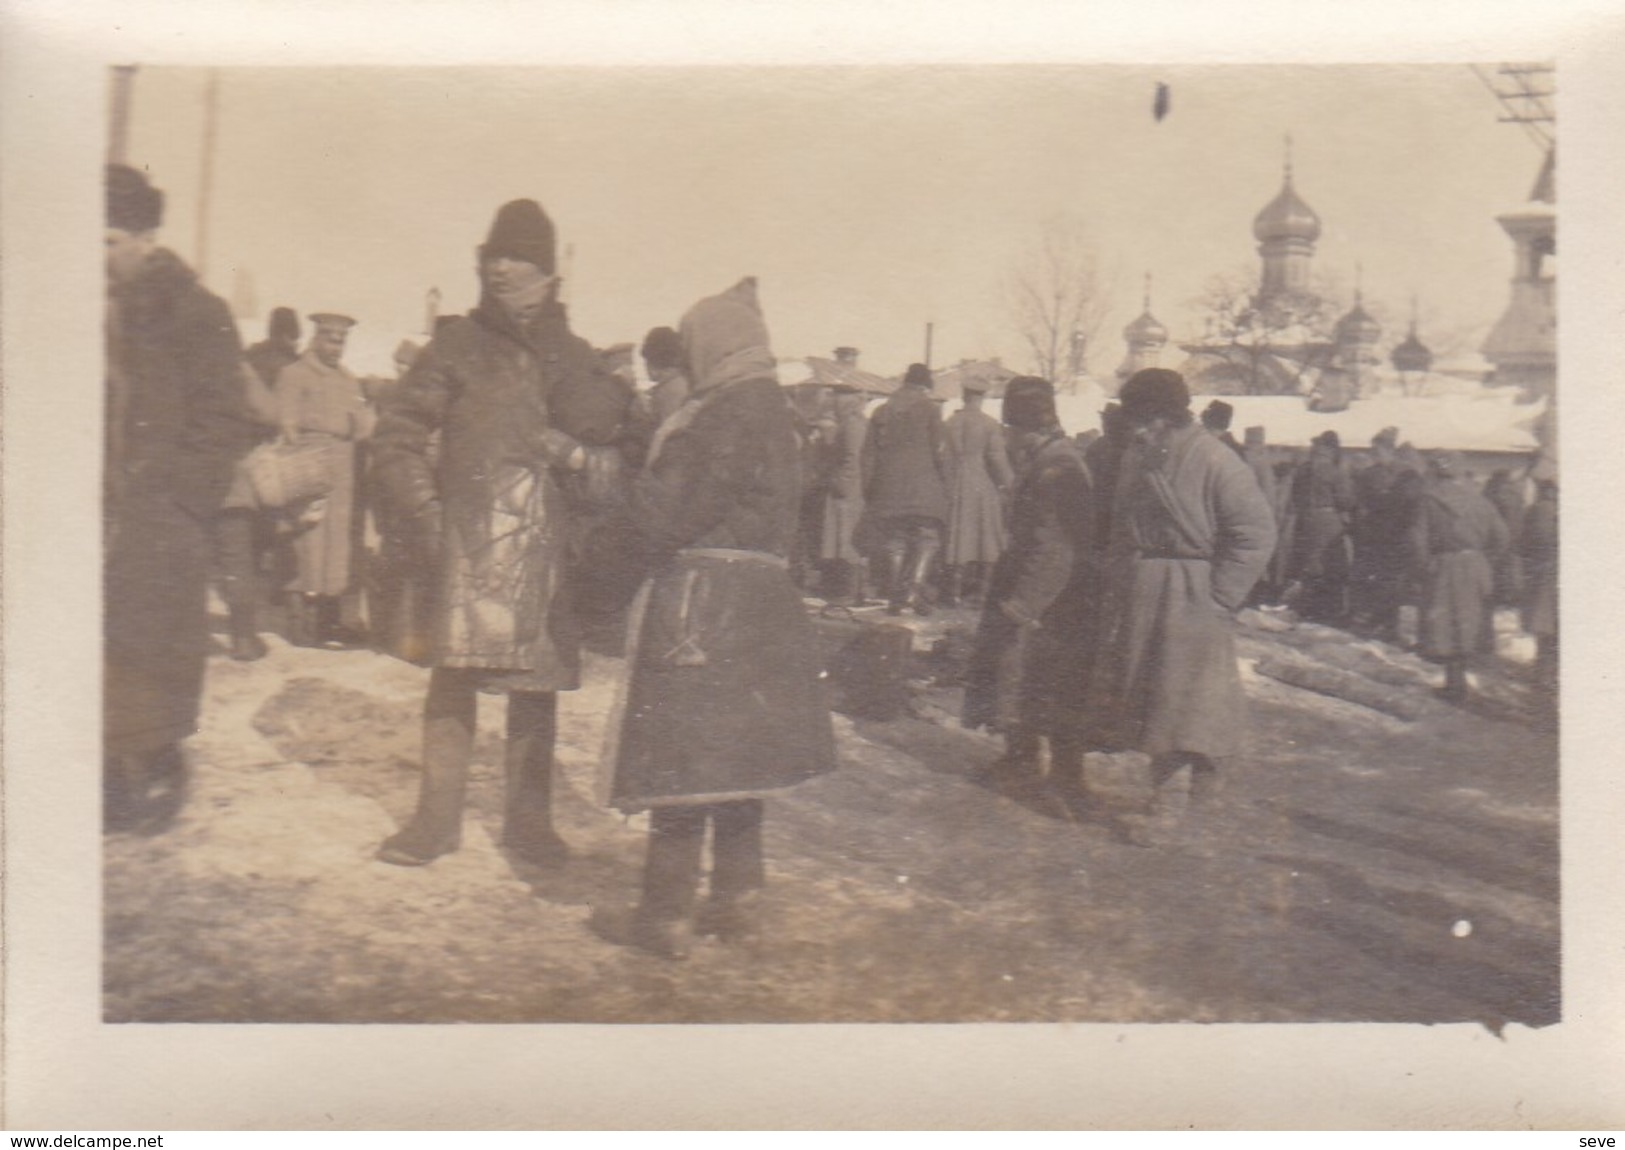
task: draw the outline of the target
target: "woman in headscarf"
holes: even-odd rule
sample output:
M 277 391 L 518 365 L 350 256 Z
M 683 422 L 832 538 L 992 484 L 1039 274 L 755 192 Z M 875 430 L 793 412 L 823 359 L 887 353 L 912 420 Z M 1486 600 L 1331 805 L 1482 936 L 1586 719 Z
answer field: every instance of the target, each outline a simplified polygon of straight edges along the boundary
M 599 916 L 595 925 L 607 938 L 670 958 L 685 957 L 694 929 L 732 939 L 751 928 L 753 894 L 765 883 L 762 849 L 763 796 L 835 768 L 833 736 L 811 628 L 787 565 L 800 499 L 799 455 L 790 406 L 779 385 L 752 278 L 691 308 L 679 328 L 693 393 L 657 431 L 646 468 L 635 480 L 624 508 L 589 540 L 588 561 L 601 591 L 642 581 L 629 626 L 627 682 L 611 724 L 604 780 L 605 801 L 626 813 L 650 811 L 650 836 L 641 901 L 629 917 Z M 708 902 L 694 914 L 706 825 L 712 829 L 713 861 Z

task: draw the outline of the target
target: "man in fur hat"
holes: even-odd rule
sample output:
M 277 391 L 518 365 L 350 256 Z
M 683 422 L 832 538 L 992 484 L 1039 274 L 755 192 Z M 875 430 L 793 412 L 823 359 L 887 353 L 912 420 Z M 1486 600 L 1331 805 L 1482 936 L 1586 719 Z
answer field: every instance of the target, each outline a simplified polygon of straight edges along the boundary
M 106 172 L 107 361 L 104 622 L 104 823 L 108 829 L 153 832 L 161 829 L 183 804 L 187 769 L 180 744 L 196 730 L 208 644 L 207 599 L 210 525 L 221 506 L 236 461 L 253 443 L 257 432 L 245 399 L 241 347 L 227 304 L 200 286 L 193 272 L 157 241 L 165 197 L 133 168 L 110 164 Z
M 1196 794 L 1211 792 L 1221 763 L 1242 750 L 1245 723 L 1242 687 L 1236 663 L 1232 618 L 1263 571 L 1275 544 L 1274 515 L 1245 462 L 1193 421 L 1184 377 L 1167 369 L 1146 369 L 1129 378 L 1120 393 L 1121 417 L 1133 435 L 1115 489 L 1107 579 L 1090 694 L 1093 743 L 1106 749 L 1134 749 L 1152 756 L 1153 781 L 1161 788 L 1179 771 L 1189 767 Z
M 995 565 L 968 670 L 962 722 L 969 728 L 984 726 L 1004 734 L 1007 754 L 982 775 L 986 781 L 1017 791 L 1047 786 L 1050 798 L 1076 810 L 1085 796 L 1081 788 L 1085 693 L 1092 634 L 1098 623 L 1100 575 L 1094 483 L 1083 458 L 1058 422 L 1053 385 L 1039 377 L 1018 377 L 1007 384 L 1002 410 L 1015 458 L 1009 545 Z M 1049 778 L 1040 779 L 1040 740 L 1049 739 L 1052 757 Z
M 589 471 L 589 453 L 616 441 L 630 412 L 632 392 L 571 329 L 558 295 L 553 224 L 534 200 L 516 200 L 502 206 L 477 257 L 483 297 L 472 313 L 440 324 L 383 414 L 374 442 L 375 467 L 384 491 L 415 538 L 421 572 L 434 583 L 434 608 L 423 640 L 431 673 L 425 708 L 423 771 L 418 808 L 408 825 L 383 843 L 377 857 L 394 865 L 420 866 L 459 847 L 479 691 L 508 694 L 504 846 L 525 861 L 548 869 L 563 865 L 568 853 L 552 817 L 557 693 L 578 687 L 580 630 L 572 604 L 571 561 L 579 476 Z
M 931 398 L 932 374 L 924 364 L 911 364 L 900 388 L 873 414 L 863 448 L 865 514 L 877 538 L 883 589 L 888 599 L 888 613 L 898 615 L 907 607 L 924 616 L 933 609 L 925 596 L 925 585 L 941 546 L 949 508 L 948 464 L 944 447 L 941 409 Z

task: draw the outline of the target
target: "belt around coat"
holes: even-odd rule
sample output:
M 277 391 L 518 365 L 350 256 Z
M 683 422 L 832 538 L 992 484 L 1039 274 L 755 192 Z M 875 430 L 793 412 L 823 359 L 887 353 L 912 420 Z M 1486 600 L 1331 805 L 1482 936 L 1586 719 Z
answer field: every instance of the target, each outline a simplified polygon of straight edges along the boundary
M 716 560 L 734 562 L 748 562 L 788 570 L 790 561 L 785 557 L 762 551 L 741 549 L 705 547 L 707 548 L 682 548 L 677 553 L 678 557 Z
M 1134 554 L 1136 559 L 1164 560 L 1175 561 L 1191 561 L 1212 562 L 1212 557 L 1208 555 L 1176 552 L 1177 551 L 1136 549 Z

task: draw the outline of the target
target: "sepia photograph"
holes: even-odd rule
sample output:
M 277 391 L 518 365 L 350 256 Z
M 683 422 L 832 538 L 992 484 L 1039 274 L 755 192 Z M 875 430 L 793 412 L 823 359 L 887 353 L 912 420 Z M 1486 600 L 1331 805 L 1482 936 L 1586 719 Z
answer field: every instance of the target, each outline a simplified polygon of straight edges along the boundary
M 80 955 L 67 1015 L 107 1050 L 188 1049 L 189 1065 L 332 1043 L 403 1079 L 337 1127 L 550 1127 L 555 1119 L 437 1107 L 405 1086 L 442 1050 L 528 1050 L 560 1067 L 577 1041 L 608 1044 L 576 1072 L 614 1080 L 637 1041 L 693 1064 L 791 1066 L 804 1039 L 837 1061 L 869 1040 L 921 1068 L 921 1041 L 1093 1044 L 1064 1065 L 1098 1067 L 1132 1034 L 1139 1066 L 1191 1035 L 1179 1095 L 1160 1106 L 1146 1077 L 1115 1110 L 1152 1127 L 1193 1106 L 1209 1127 L 1246 1125 L 1212 1079 L 1232 1050 L 1286 1068 L 1295 1042 L 1351 1041 L 1362 1074 L 1398 1073 L 1417 1033 L 1491 1060 L 1552 1049 L 1594 1018 L 1596 880 L 1574 878 L 1607 807 L 1574 803 L 1605 767 L 1575 712 L 1608 715 L 1608 673 L 1559 648 L 1561 604 L 1597 540 L 1558 512 L 1566 494 L 1605 495 L 1583 432 L 1559 453 L 1575 373 L 1557 306 L 1598 281 L 1559 280 L 1557 230 L 1582 237 L 1566 275 L 1597 264 L 1595 115 L 1548 36 L 1408 59 L 1130 52 L 887 60 L 885 52 L 644 56 L 295 55 L 113 43 L 72 61 L 79 94 L 61 195 L 104 239 L 49 296 L 68 310 L 76 404 L 50 431 L 77 463 L 44 512 L 19 513 L 14 454 L 4 497 L 8 567 L 59 548 L 71 700 L 7 653 L 8 776 L 35 768 L 16 743 L 65 751 L 78 879 L 55 906 Z M 48 413 L 26 359 L 7 348 L 7 450 Z M 58 642 L 8 575 L 8 637 Z M 8 333 L 29 324 L 34 267 L 6 282 Z M 1378 1085 L 1343 1112 L 1296 1111 L 1306 1129 L 1380 1110 Z M 684 1096 L 689 1123 L 732 1125 L 724 1096 Z M 13 799 L 33 783 L 8 787 L 8 875 L 25 856 Z M 1067 1125 L 1034 1077 L 1031 1125 Z M 241 1128 L 276 1128 L 285 1114 L 227 1107 Z
M 132 1022 L 1472 1022 L 1545 1026 L 1561 1020 L 1558 781 L 1557 128 L 1552 64 L 1493 62 L 1406 67 L 783 69 L 114 69 L 109 78 L 104 1018 Z M 892 159 L 929 140 L 930 166 Z

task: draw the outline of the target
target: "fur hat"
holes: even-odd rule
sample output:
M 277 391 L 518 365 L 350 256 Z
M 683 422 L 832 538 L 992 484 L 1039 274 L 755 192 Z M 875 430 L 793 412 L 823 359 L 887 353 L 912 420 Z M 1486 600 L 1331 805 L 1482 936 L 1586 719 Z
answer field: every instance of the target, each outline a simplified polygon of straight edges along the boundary
M 505 204 L 498 210 L 486 240 L 479 250 L 481 260 L 503 256 L 532 263 L 550 276 L 556 269 L 556 238 L 553 224 L 535 200 L 519 199 Z
M 278 307 L 273 309 L 269 316 L 267 333 L 270 338 L 297 341 L 300 336 L 300 326 L 297 314 L 291 307 Z
M 132 232 L 143 232 L 157 229 L 162 223 L 165 201 L 164 192 L 151 186 L 143 172 L 122 164 L 109 164 L 106 168 L 106 226 Z
M 1126 381 L 1119 393 L 1119 398 L 1125 418 L 1134 422 L 1158 416 L 1164 416 L 1176 419 L 1189 416 L 1190 394 L 1184 378 L 1176 371 L 1159 368 L 1148 368 L 1137 372 Z
M 1329 447 L 1335 449 L 1340 449 L 1340 437 L 1335 430 L 1329 429 L 1317 435 L 1311 442 L 1313 446 Z
M 1371 443 L 1372 447 L 1385 446 L 1390 449 L 1394 449 L 1398 443 L 1399 431 L 1397 427 L 1390 426 L 1382 429 L 1372 438 Z
M 1034 376 L 1017 376 L 1006 383 L 1002 407 L 1002 417 L 1005 424 L 1019 430 L 1037 430 L 1057 423 L 1054 386 L 1050 381 Z
M 934 381 L 931 371 L 924 363 L 913 363 L 908 367 L 903 380 L 904 385 L 920 386 L 928 389 L 934 387 Z
M 1233 406 L 1221 400 L 1215 399 L 1202 411 L 1201 420 L 1203 426 L 1217 432 L 1227 431 L 1231 427 L 1234 411 Z
M 652 329 L 647 333 L 641 346 L 641 354 L 647 366 L 651 371 L 664 368 L 681 367 L 683 358 L 681 339 L 676 330 L 665 326 L 661 326 Z

